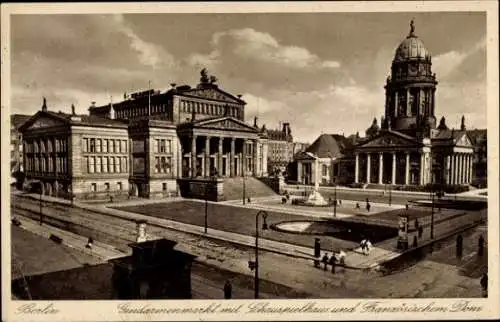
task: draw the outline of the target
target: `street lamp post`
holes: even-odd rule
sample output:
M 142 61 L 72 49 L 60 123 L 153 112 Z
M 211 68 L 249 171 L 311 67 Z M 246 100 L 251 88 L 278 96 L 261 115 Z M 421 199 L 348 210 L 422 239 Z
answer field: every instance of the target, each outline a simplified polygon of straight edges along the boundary
M 40 188 L 39 191 L 40 192 L 39 199 L 40 216 L 40 220 L 39 224 L 42 225 L 43 221 L 42 206 L 42 195 L 43 187 L 42 189 L 42 184 L 40 181 L 39 188 Z
M 243 193 L 242 197 L 243 205 L 245 205 L 246 201 L 246 179 L 245 172 L 243 172 Z
M 204 233 L 207 234 L 208 224 L 208 190 L 209 182 L 205 182 L 205 210 L 204 227 Z
M 391 206 L 392 200 L 392 181 L 389 185 L 389 206 Z
M 258 225 L 259 216 L 262 215 L 263 219 L 263 224 L 262 229 L 265 230 L 267 229 L 267 221 L 266 221 L 268 214 L 266 211 L 260 210 L 256 215 L 256 233 L 255 238 L 256 236 L 255 243 L 255 266 L 254 287 L 254 298 L 257 299 L 259 298 L 259 251 L 258 247 L 259 229 L 259 223 Z
M 334 217 L 336 217 L 337 209 L 337 187 L 336 180 L 334 180 Z
M 432 187 L 431 190 L 431 231 L 430 233 L 431 239 L 434 239 L 434 194 L 434 187 Z

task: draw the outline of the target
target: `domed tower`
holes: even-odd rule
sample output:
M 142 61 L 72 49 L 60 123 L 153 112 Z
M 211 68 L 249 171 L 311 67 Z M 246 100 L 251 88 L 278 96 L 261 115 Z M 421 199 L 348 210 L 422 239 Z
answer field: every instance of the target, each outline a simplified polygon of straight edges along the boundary
M 391 76 L 388 77 L 385 87 L 386 93 L 385 114 L 385 118 L 391 125 L 393 130 L 401 132 L 415 137 L 423 135 L 428 137 L 430 129 L 434 129 L 436 125 L 434 97 L 437 83 L 435 74 L 432 73 L 431 66 L 431 57 L 421 40 L 415 34 L 415 29 L 413 19 L 410 24 L 410 31 L 408 36 L 401 43 L 396 50 L 391 69 Z

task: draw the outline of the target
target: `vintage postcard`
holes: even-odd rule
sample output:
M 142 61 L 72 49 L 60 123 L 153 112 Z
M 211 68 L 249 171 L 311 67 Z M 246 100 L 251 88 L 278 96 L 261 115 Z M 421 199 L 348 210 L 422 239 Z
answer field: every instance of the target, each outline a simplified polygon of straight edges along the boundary
M 342 2 L 253 2 L 129 3 L 99 4 L 82 3 L 2 4 L 2 300 L 4 321 L 261 320 L 478 319 L 499 318 L 499 194 L 498 5 L 496 1 L 412 1 Z

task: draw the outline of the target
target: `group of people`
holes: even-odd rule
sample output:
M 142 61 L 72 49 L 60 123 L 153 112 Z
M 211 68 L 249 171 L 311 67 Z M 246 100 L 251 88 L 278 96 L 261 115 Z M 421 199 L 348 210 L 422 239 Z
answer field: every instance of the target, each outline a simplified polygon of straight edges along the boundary
M 373 246 L 369 239 L 363 239 L 360 243 L 360 247 L 363 254 L 368 256 Z
M 371 205 L 368 198 L 366 198 L 366 208 L 367 212 L 369 212 L 371 208 Z M 356 202 L 355 209 L 360 209 L 360 205 L 359 202 Z
M 345 261 L 346 253 L 341 250 L 337 253 L 333 252 L 330 257 L 328 254 L 329 253 L 325 253 L 321 260 L 324 266 L 324 269 L 326 272 L 328 265 L 331 265 L 331 271 L 334 275 L 337 262 L 339 263 L 337 264 L 344 265 Z

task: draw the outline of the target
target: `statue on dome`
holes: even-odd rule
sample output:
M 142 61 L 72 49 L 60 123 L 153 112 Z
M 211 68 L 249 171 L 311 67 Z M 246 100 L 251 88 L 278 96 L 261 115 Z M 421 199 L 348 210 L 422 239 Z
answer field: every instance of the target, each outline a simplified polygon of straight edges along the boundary
M 410 23 L 410 30 L 409 37 L 411 37 L 415 36 L 414 34 L 415 30 L 414 21 L 413 18 Z

